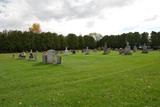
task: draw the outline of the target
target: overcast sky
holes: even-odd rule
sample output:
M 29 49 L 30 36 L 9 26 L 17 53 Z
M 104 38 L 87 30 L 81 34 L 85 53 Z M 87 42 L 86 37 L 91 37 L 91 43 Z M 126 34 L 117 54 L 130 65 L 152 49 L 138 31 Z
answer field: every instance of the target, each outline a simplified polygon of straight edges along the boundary
M 71 33 L 82 34 L 87 34 L 93 32 L 101 33 L 102 35 L 119 34 L 127 32 L 132 32 L 136 31 L 143 32 L 151 32 L 152 30 L 156 31 L 160 31 L 160 0 L 0 0 L 0 31 L 5 29 L 12 30 L 27 30 L 34 23 L 40 23 L 42 31 L 46 32 L 47 31 L 55 32 L 65 34 Z

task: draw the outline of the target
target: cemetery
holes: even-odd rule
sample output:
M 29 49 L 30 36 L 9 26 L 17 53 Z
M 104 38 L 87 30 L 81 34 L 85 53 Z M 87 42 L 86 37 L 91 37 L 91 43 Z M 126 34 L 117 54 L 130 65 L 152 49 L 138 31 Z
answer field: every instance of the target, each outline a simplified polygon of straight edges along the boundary
M 158 0 L 0 0 L 0 107 L 160 107 L 160 14 L 160 1 Z
M 34 51 L 31 50 L 27 55 L 27 52 L 18 53 L 14 53 L 14 58 L 12 53 L 0 54 L 0 79 L 1 83 L 0 88 L 0 106 L 5 107 L 16 106 L 29 107 L 27 106 L 45 107 L 43 106 L 52 107 L 71 106 L 75 107 L 80 106 L 90 106 L 95 107 L 107 105 L 110 107 L 115 106 L 125 107 L 129 106 L 142 107 L 148 106 L 149 107 L 156 107 L 160 104 L 159 101 L 159 91 L 160 87 L 159 83 L 160 75 L 159 68 L 160 70 L 160 55 L 159 51 L 151 51 L 147 54 L 142 54 L 142 50 L 138 50 L 130 55 L 125 56 L 126 52 L 131 52 L 128 42 L 121 56 L 117 50 L 110 50 L 109 54 L 103 55 L 106 49 L 99 51 L 92 50 L 88 48 L 84 49 L 84 53 L 81 51 L 71 51 L 74 54 L 69 54 L 70 50 L 66 49 L 62 52 L 58 52 L 54 49 L 50 49 L 42 52 Z
M 156 33 L 156 32 L 147 33 L 139 33 L 135 32 L 118 35 L 107 35 L 98 40 L 94 38 L 100 38 L 98 34 L 93 33 L 94 37 L 91 35 L 78 36 L 75 34 L 71 33 L 65 36 L 50 32 L 44 33 L 46 32 L 40 33 L 39 25 L 35 24 L 36 28 L 32 27 L 29 32 L 14 31 L 4 32 L 0 32 L 0 107 L 159 107 L 160 103 L 160 50 L 159 52 L 160 45 L 160 32 Z
M 57 33 L 40 33 L 39 28 L 34 31 L 21 33 L 16 31 L 4 32 L 0 33 L 0 99 L 0 107 L 159 107 L 156 105 L 160 105 L 160 82 L 159 84 L 160 76 L 160 53 L 159 49 L 160 43 L 156 41 L 159 40 L 159 33 L 152 32 L 150 37 L 147 33 L 138 34 L 138 38 L 136 39 L 137 33 L 127 33 L 123 36 L 125 34 L 110 36 L 106 35 L 99 40 L 98 41 L 91 36 L 87 35 L 83 36 L 78 36 L 75 34 L 71 33 L 66 36 L 55 34 Z M 20 39 L 15 42 L 15 37 Z M 29 42 L 24 42 L 28 40 L 29 35 Z

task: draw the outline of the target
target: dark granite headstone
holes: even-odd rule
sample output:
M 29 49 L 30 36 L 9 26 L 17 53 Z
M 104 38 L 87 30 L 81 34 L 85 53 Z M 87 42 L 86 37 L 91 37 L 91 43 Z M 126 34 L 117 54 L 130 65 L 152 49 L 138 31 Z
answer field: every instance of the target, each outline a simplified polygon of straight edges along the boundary
M 74 50 L 70 51 L 73 53 L 71 54 L 76 54 L 76 51 Z

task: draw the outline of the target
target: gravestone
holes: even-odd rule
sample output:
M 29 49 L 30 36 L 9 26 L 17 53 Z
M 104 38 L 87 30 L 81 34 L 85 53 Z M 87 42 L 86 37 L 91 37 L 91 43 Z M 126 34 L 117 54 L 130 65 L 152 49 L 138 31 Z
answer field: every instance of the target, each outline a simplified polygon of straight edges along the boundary
M 87 46 L 85 50 L 85 55 L 88 55 L 89 54 L 89 50 Z
M 55 55 L 55 50 L 51 50 L 53 49 L 47 51 L 47 63 L 52 64 L 54 59 L 54 57 L 56 54 Z
M 84 53 L 85 51 L 85 49 L 82 49 L 81 52 Z
M 131 55 L 132 54 L 130 44 L 129 46 L 129 42 L 125 43 L 127 44 L 124 50 L 124 55 Z
M 136 52 L 137 51 L 137 47 L 136 44 L 133 48 L 133 52 Z
M 99 51 L 96 49 L 94 49 L 93 52 L 96 53 Z
M 103 50 L 104 51 L 103 54 L 105 55 L 109 53 L 109 50 L 107 46 L 107 43 L 105 43 Z
M 12 57 L 13 58 L 15 58 L 15 54 L 13 52 Z
M 142 48 L 142 53 L 148 53 L 148 50 L 146 44 L 144 44 Z
M 119 53 L 120 55 L 124 53 L 124 51 L 121 47 L 119 50 Z
M 33 55 L 34 57 L 34 61 L 37 61 L 38 53 L 38 51 L 36 51 Z
M 69 55 L 69 50 L 68 52 L 67 46 L 64 52 L 65 55 Z
M 29 54 L 29 60 L 33 60 L 34 58 L 34 56 L 32 50 L 31 50 Z
M 61 64 L 61 58 L 62 60 L 61 56 L 55 55 L 54 58 L 54 62 L 52 63 L 57 64 Z
M 71 54 L 76 54 L 76 51 L 74 50 L 70 51 L 73 53 Z
M 22 52 L 18 54 L 18 58 L 21 59 L 25 59 L 26 55 L 26 53 L 24 52 Z
M 47 52 L 45 50 L 42 54 L 42 61 L 44 64 L 47 63 Z

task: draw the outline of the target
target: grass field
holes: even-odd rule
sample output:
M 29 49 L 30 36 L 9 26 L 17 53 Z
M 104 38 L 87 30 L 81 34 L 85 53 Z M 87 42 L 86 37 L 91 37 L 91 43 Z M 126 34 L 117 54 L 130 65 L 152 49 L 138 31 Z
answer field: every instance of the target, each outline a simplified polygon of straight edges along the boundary
M 12 54 L 0 54 L 0 107 L 160 107 L 160 52 L 155 51 L 148 54 L 134 53 L 133 55 L 129 56 L 118 55 L 118 52 L 113 52 L 108 55 L 102 55 L 102 53 L 93 53 L 89 55 L 83 55 L 81 52 L 75 55 L 63 56 L 62 65 L 45 65 L 41 63 L 41 55 L 39 52 L 39 61 L 35 62 L 26 60 L 20 60 L 12 58 Z

